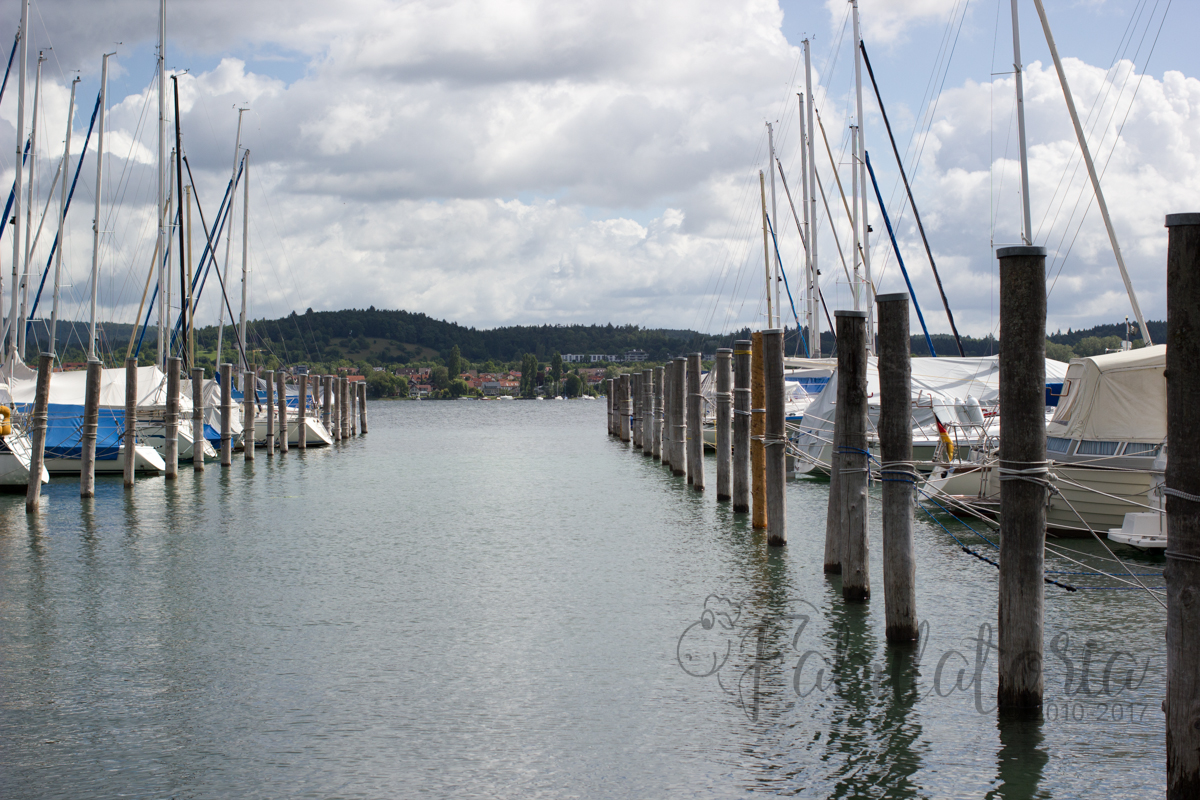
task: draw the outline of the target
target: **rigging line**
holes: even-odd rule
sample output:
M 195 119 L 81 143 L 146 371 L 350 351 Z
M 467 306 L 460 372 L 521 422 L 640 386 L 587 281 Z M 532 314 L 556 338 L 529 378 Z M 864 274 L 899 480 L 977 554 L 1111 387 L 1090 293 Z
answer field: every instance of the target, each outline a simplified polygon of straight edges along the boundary
M 860 47 L 867 70 L 898 166 L 905 190 L 932 269 L 936 284 L 953 333 L 960 357 L 965 357 L 965 351 L 950 308 L 928 239 L 920 217 L 906 172 L 898 150 L 875 76 L 866 50 L 865 43 L 860 41 Z M 893 243 L 899 261 L 900 253 L 893 236 Z M 929 344 L 931 354 L 936 355 L 930 339 Z M 883 206 L 883 199 L 879 195 L 879 203 Z M 888 222 L 889 235 L 892 223 Z M 905 270 L 905 279 L 908 283 L 908 276 Z M 875 175 L 871 169 L 873 181 Z M 916 304 L 915 293 L 913 299 Z
M 769 215 L 764 214 L 772 239 L 777 262 L 779 266 L 780 273 L 783 277 L 786 289 L 797 326 L 797 330 L 805 344 L 805 349 L 806 353 L 810 352 L 808 346 L 807 341 L 803 336 L 797 313 L 794 304 L 784 269 L 779 255 L 778 242 L 775 235 L 775 231 L 771 222 Z
M 12 66 L 21 36 L 21 32 L 18 28 L 18 31 L 14 38 L 14 42 L 8 60 L 2 83 L 0 81 L 0 103 L 2 101 L 11 71 Z
M 871 178 L 875 193 L 880 205 L 880 209 L 901 271 L 907 285 L 931 355 L 935 358 L 937 355 L 907 271 L 904 265 L 891 223 L 879 189 L 875 174 L 869 158 L 869 152 L 864 149 L 864 160 Z M 959 343 L 960 356 L 964 355 Z

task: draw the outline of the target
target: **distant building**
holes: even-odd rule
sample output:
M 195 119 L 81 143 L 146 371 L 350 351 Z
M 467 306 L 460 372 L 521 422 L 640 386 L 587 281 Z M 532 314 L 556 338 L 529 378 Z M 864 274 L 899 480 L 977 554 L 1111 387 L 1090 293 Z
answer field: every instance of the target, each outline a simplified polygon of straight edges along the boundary
M 293 375 L 309 375 L 309 366 L 307 365 L 298 364 L 293 366 L 292 371 Z
M 561 356 L 564 362 L 575 363 L 580 363 L 587 359 L 593 357 L 577 354 L 565 354 Z
M 648 355 L 645 351 L 637 350 L 631 350 L 626 353 L 624 357 L 624 361 L 629 362 L 641 362 L 647 359 Z

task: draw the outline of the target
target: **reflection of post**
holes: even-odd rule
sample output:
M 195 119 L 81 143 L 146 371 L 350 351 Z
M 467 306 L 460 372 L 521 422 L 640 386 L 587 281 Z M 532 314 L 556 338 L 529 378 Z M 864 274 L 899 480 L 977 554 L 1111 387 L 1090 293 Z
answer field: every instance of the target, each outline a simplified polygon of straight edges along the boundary
M 1044 545 L 1047 495 L 1045 449 L 1045 248 L 1028 246 L 998 248 L 1000 283 L 1000 319 L 1004 342 L 999 358 L 999 408 L 1003 425 L 1000 436 L 1001 526 L 998 632 L 998 703 L 1001 708 L 1036 708 L 1042 705 L 1044 682 L 1042 665 L 1044 618 Z
M 1001 714 L 998 721 L 1000 749 L 997 755 L 997 797 L 1029 798 L 1043 796 L 1038 791 L 1044 768 L 1049 760 L 1049 753 L 1041 746 L 1043 742 L 1042 721 L 1036 718 L 1025 718 L 1008 714 Z
M 749 466 L 750 462 L 751 392 L 750 382 L 751 360 L 751 341 L 739 340 L 734 342 L 734 408 L 732 465 L 733 511 L 739 513 L 749 513 L 750 507 Z
M 870 598 L 868 526 L 867 513 L 868 459 L 867 424 L 868 399 L 866 382 L 867 361 L 866 311 L 835 311 L 838 347 L 839 394 L 844 398 L 842 421 L 844 427 L 839 441 L 841 490 L 843 504 L 844 536 L 842 571 L 842 594 L 845 601 L 864 601 Z
M 731 410 L 731 371 L 732 349 L 722 348 L 717 351 L 715 365 L 715 395 L 716 403 L 715 426 L 715 445 L 717 461 L 716 493 L 718 501 L 729 501 L 732 495 L 730 466 L 731 450 L 730 436 Z
M 1193 494 L 1200 485 L 1200 422 L 1193 411 L 1200 388 L 1195 369 L 1200 360 L 1200 341 L 1195 334 L 1200 326 L 1200 213 L 1168 215 L 1166 221 L 1169 232 L 1167 267 L 1167 434 L 1171 447 L 1166 476 L 1167 493 L 1168 567 L 1165 573 L 1168 600 L 1166 729 L 1168 798 L 1200 796 L 1200 643 L 1193 634 L 1200 626 L 1200 505 Z
M 705 485 L 703 450 L 703 398 L 701 394 L 701 354 L 695 353 L 688 356 L 687 367 L 687 436 L 689 448 L 688 453 L 688 481 L 696 491 L 704 492 Z
M 785 491 L 785 428 L 783 356 L 783 329 L 772 329 L 763 332 L 763 380 L 765 400 L 765 413 L 764 450 L 767 515 L 768 544 L 778 546 L 786 544 Z
M 751 359 L 751 463 L 751 482 L 753 501 L 752 527 L 756 529 L 765 529 L 768 523 L 767 518 L 765 476 L 765 455 L 763 438 L 765 431 L 765 389 L 763 381 L 762 332 L 754 332 L 752 336 Z
M 887 642 L 909 642 L 919 638 L 915 604 L 915 560 L 913 546 L 913 494 L 915 474 L 912 458 L 910 329 L 909 324 L 909 299 L 907 293 L 877 295 L 879 336 L 878 367 L 880 386 L 880 407 L 878 428 L 881 454 L 882 502 L 882 525 L 886 635 Z

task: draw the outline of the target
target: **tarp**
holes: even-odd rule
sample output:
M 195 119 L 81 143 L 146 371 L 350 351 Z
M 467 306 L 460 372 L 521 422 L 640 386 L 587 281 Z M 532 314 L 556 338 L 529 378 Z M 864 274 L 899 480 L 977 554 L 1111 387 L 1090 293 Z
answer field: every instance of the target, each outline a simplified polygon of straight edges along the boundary
M 999 405 L 999 356 L 977 358 L 915 358 L 911 360 L 911 388 L 913 404 L 913 428 L 933 426 L 935 405 L 939 418 L 946 422 L 945 414 L 962 414 L 962 403 L 969 397 L 973 397 L 984 407 Z M 820 460 L 821 448 L 832 442 L 838 377 L 836 372 L 806 410 L 800 428 L 799 444 L 813 460 Z M 869 356 L 867 374 L 868 412 L 870 427 L 874 428 L 878 422 L 879 399 L 878 358 Z M 1046 359 L 1046 381 L 1047 385 L 1061 382 L 1066 374 L 1068 365 L 1061 362 Z
M 1166 439 L 1166 392 L 1165 369 L 1166 344 L 1141 349 L 1071 360 L 1057 410 L 1047 429 L 1048 436 L 1070 439 L 1156 443 Z
M 83 407 L 86 399 L 86 370 L 56 372 L 51 375 L 49 404 L 54 405 Z M 151 408 L 166 409 L 166 375 L 154 365 L 137 368 L 137 404 L 139 408 Z M 100 408 L 125 409 L 126 373 L 124 368 L 114 368 L 101 370 Z M 31 404 L 35 401 L 36 376 L 30 379 L 12 380 L 11 385 L 11 401 L 19 405 Z M 192 407 L 190 396 L 181 391 L 180 411 L 190 411 Z

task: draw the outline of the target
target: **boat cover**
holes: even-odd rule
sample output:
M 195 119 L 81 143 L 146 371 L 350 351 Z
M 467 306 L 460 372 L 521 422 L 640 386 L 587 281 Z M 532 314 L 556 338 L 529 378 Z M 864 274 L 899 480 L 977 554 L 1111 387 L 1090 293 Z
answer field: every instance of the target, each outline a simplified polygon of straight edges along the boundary
M 1165 367 L 1166 345 L 1157 345 L 1146 348 L 1071 360 L 1058 407 L 1047 429 L 1048 436 L 1072 439 L 1158 443 L 1166 439 L 1166 392 Z

